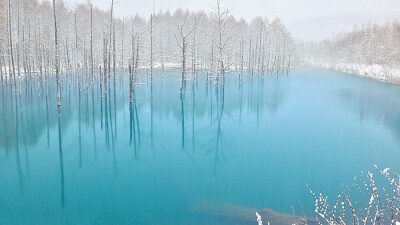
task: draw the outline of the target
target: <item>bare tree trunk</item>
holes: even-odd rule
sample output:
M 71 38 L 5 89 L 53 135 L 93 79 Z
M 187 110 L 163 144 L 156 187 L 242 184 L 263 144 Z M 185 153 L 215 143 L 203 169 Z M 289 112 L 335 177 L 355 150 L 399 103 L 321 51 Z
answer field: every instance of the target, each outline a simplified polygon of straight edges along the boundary
M 211 73 L 213 72 L 214 68 L 214 38 L 211 38 L 211 43 L 212 41 L 211 46 L 211 66 L 210 64 Z M 208 82 L 208 75 L 207 77 L 207 84 Z
M 108 45 L 106 36 L 104 33 L 103 42 L 103 63 L 104 63 L 103 67 L 104 73 L 103 71 L 104 85 L 104 94 L 107 95 L 107 77 L 109 72 L 109 68 L 108 70 L 107 65 L 110 65 L 108 61 L 107 63 L 107 51 L 108 53 L 107 47 Z
M 196 25 L 198 24 L 195 23 L 191 31 L 186 34 L 184 34 L 184 29 L 186 22 L 186 21 L 189 16 L 188 12 L 182 25 L 178 25 L 178 30 L 180 34 L 180 37 L 182 44 L 179 42 L 177 37 L 175 36 L 176 39 L 178 43 L 178 46 L 181 48 L 182 52 L 182 74 L 181 81 L 180 94 L 182 95 L 185 83 L 186 64 L 186 54 L 187 44 L 187 39 L 190 35 L 196 28 Z
M 250 73 L 251 71 L 252 76 L 253 74 L 252 65 L 251 60 L 252 62 L 252 38 L 250 35 L 249 46 L 248 61 L 248 68 L 247 68 Z
M 185 79 L 186 65 L 186 37 L 183 37 L 182 44 L 182 73 L 181 82 L 180 93 L 182 96 L 184 84 Z
M 160 42 L 161 46 L 161 65 L 163 72 L 165 69 L 165 63 L 164 48 L 164 42 L 162 37 L 160 41 L 161 43 Z
M 77 21 L 77 15 L 75 10 L 74 17 L 74 24 L 75 40 L 75 44 L 74 59 L 77 60 L 78 50 L 78 38 Z M 79 73 L 78 69 L 77 71 L 78 65 L 79 64 L 76 60 L 74 63 L 74 70 L 75 74 Z M 71 81 L 72 77 L 70 77 L 69 82 L 70 85 L 71 83 Z
M 18 77 L 19 95 L 21 95 L 21 85 L 20 62 L 20 27 L 20 1 L 18 0 L 17 5 L 17 41 L 16 45 L 17 57 L 17 63 Z
M 27 51 L 26 53 L 25 42 L 25 29 L 23 24 L 22 33 L 22 58 L 23 62 L 22 62 L 24 70 L 24 73 L 26 84 L 28 83 L 28 77 L 31 78 L 31 73 L 29 67 L 29 57 Z M 21 81 L 19 81 L 20 85 L 19 90 L 20 88 L 20 96 L 21 94 Z M 29 75 L 29 76 L 26 75 L 30 74 Z M 30 80 L 32 81 L 32 79 Z
M 93 6 L 91 3 L 90 14 L 91 27 L 90 36 L 90 59 L 91 75 L 91 85 L 95 84 L 94 83 L 94 68 L 93 51 Z
M 99 85 L 100 97 L 102 100 L 103 96 L 102 83 L 102 69 L 100 64 L 99 66 Z
M 261 22 L 260 27 L 259 42 L 258 51 L 259 49 L 257 68 L 257 72 L 260 76 L 261 74 L 261 58 L 262 48 L 263 26 L 263 22 Z
M 229 36 L 228 37 L 230 28 L 228 28 L 228 23 L 230 20 L 229 10 L 228 9 L 222 10 L 221 7 L 220 0 L 217 0 L 217 4 L 214 14 L 213 12 L 213 17 L 215 17 L 217 24 L 215 28 L 216 30 L 218 45 L 218 50 L 219 70 L 217 76 L 217 82 L 218 84 L 219 80 L 218 76 L 221 76 L 223 89 L 224 88 L 225 80 L 225 76 L 224 76 L 226 67 L 227 68 L 229 68 L 230 58 L 229 56 L 227 59 L 227 63 L 225 66 L 224 53 L 224 49 L 226 49 L 228 41 L 229 41 L 230 37 Z
M 83 60 L 82 75 L 84 87 L 84 89 L 86 89 L 88 81 L 87 76 L 88 69 L 87 66 L 88 62 L 87 58 L 86 41 L 86 35 L 84 35 L 83 38 Z
M 122 27 L 121 42 L 121 65 L 120 65 L 123 70 L 124 70 L 124 36 L 125 26 L 125 22 L 123 18 Z
M 75 49 L 79 48 L 78 47 L 78 38 L 77 23 L 77 15 L 75 10 L 74 17 L 74 23 L 75 39 Z
M 135 64 L 135 37 L 133 32 L 133 28 L 132 27 L 131 36 L 131 57 L 129 63 L 129 65 L 132 65 L 134 70 Z
M 244 40 L 242 39 L 241 43 L 240 58 L 241 62 L 240 63 L 240 70 L 242 74 L 244 70 Z
M 111 56 L 112 42 L 113 26 L 113 4 L 114 0 L 112 0 L 111 4 L 111 8 L 110 25 L 109 42 L 108 59 L 108 79 L 109 79 L 111 72 Z M 107 86 L 105 82 L 105 86 L 107 90 Z M 109 83 L 108 85 L 110 85 Z
M 9 0 L 8 5 L 8 25 L 9 31 L 8 29 L 9 37 L 9 46 L 10 62 L 11 66 L 9 69 L 9 73 L 10 79 L 12 79 L 14 86 L 15 95 L 17 95 L 17 90 L 15 76 L 15 69 L 13 53 L 12 34 L 12 30 L 11 11 L 11 0 Z
M 195 16 L 194 20 L 195 26 L 194 24 L 193 36 L 192 59 L 192 67 L 193 79 L 193 83 L 196 79 L 196 62 L 197 64 L 196 59 L 196 32 L 197 20 L 197 16 Z
M 53 8 L 54 22 L 54 26 L 55 44 L 55 63 L 56 75 L 57 93 L 57 103 L 60 108 L 61 105 L 61 98 L 60 87 L 59 68 L 59 63 L 58 46 L 57 27 L 56 7 L 55 1 L 56 0 L 53 0 Z
M 1 85 L 4 86 L 4 82 L 3 71 L 4 64 L 3 66 L 3 57 L 4 59 L 3 54 L 3 47 L 1 43 L 0 46 L 0 73 Z
M 129 103 L 132 103 L 132 99 L 133 87 L 133 76 L 132 67 L 130 63 L 129 65 Z
M 150 82 L 152 85 L 153 79 L 153 14 L 151 14 L 150 23 Z
M 139 37 L 137 34 L 136 47 L 136 52 L 135 63 L 134 78 L 134 85 L 136 85 L 137 75 L 138 68 L 139 56 Z
M 115 27 L 114 20 L 112 21 L 112 25 L 113 41 L 113 80 L 115 84 L 116 81 L 116 44 L 115 31 Z

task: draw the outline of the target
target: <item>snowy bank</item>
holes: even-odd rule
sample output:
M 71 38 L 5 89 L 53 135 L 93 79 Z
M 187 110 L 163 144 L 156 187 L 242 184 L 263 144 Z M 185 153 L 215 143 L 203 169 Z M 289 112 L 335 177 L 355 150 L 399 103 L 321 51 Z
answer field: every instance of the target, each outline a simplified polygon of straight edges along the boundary
M 375 64 L 374 65 L 370 65 L 354 63 L 322 63 L 308 62 L 307 65 L 315 67 L 323 68 L 342 72 L 357 75 L 374 79 L 379 80 L 385 82 L 400 84 L 400 67 L 393 67 Z

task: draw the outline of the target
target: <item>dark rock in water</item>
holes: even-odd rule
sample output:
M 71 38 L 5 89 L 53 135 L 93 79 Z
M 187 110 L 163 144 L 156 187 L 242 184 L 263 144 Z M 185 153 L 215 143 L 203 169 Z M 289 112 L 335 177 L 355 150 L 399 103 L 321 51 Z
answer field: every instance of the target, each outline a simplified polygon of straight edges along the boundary
M 203 224 L 228 225 L 257 225 L 257 221 L 256 212 L 258 212 L 262 218 L 263 224 L 266 225 L 269 223 L 271 225 L 300 225 L 304 224 L 313 225 L 318 225 L 318 221 L 316 219 L 306 218 L 284 214 L 278 213 L 273 211 L 269 209 L 258 210 L 240 206 L 230 204 L 209 202 L 210 201 L 201 200 L 192 210 L 195 215 L 196 215 L 196 219 Z

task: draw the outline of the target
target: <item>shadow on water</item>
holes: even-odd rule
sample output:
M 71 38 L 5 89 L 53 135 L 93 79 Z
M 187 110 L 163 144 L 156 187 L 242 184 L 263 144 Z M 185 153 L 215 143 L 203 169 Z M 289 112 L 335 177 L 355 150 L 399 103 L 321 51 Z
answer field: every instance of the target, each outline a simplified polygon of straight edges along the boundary
M 19 188 L 22 193 L 23 187 L 22 177 L 21 166 L 20 152 L 19 135 L 19 111 L 18 98 L 19 97 L 15 96 L 15 117 L 13 113 L 14 120 L 15 118 L 15 135 L 16 141 L 15 139 L 16 147 L 16 156 L 18 172 L 19 182 Z M 13 97 L 11 97 L 11 102 L 13 101 Z
M 360 122 L 366 122 L 370 120 L 380 122 L 378 123 L 383 124 L 391 130 L 399 142 L 400 140 L 400 95 L 397 87 L 390 86 L 385 89 L 379 89 L 375 87 L 352 89 L 343 89 L 339 91 L 338 96 L 343 106 L 344 107 L 352 112 L 358 117 Z
M 129 105 L 129 117 L 130 115 L 129 126 L 130 133 L 129 138 L 129 144 L 132 148 L 133 143 L 134 155 L 137 160 L 138 155 L 138 151 L 140 147 L 140 132 L 139 117 L 136 104 L 135 91 L 133 91 L 133 100 Z
M 61 192 L 60 190 L 61 196 L 61 202 L 63 208 L 65 205 L 65 187 L 64 168 L 64 164 L 63 153 L 62 142 L 61 115 L 61 109 L 62 108 L 58 107 L 58 133 L 59 159 L 60 172 L 61 186 Z
M 184 104 L 184 94 L 183 92 L 180 96 L 181 113 L 181 148 L 184 149 L 185 149 L 185 121 Z
M 79 92 L 78 110 L 78 127 L 79 149 L 79 167 L 82 168 L 82 143 L 81 120 L 81 92 Z
M 93 135 L 94 151 L 95 158 L 97 161 L 97 147 L 96 132 L 95 111 L 95 106 L 94 102 L 95 100 L 94 91 L 94 87 L 91 88 L 92 96 L 92 125 Z
M 285 100 L 284 82 L 274 78 L 269 79 L 249 77 L 243 77 L 242 83 L 234 88 L 238 78 L 234 76 L 227 79 L 227 85 L 223 88 L 206 81 L 205 77 L 199 76 L 197 83 L 193 82 L 189 89 L 185 86 L 185 91 L 180 96 L 179 92 L 170 91 L 179 89 L 175 76 L 171 75 L 159 81 L 156 77 L 152 85 L 139 85 L 134 91 L 133 103 L 129 104 L 123 90 L 128 90 L 121 77 L 119 82 L 122 88 L 117 90 L 116 83 L 106 85 L 102 96 L 98 80 L 93 86 L 77 90 L 72 81 L 63 82 L 63 103 L 63 113 L 61 130 L 66 130 L 77 121 L 77 148 L 79 152 L 79 167 L 82 168 L 87 153 L 91 148 L 97 160 L 99 141 L 104 141 L 107 151 L 111 152 L 114 171 L 117 175 L 117 146 L 119 142 L 124 140 L 123 128 L 129 126 L 129 144 L 134 150 L 135 159 L 137 158 L 141 144 L 141 133 L 150 134 L 144 136 L 145 142 L 149 141 L 152 149 L 159 148 L 164 145 L 154 134 L 155 122 L 171 116 L 175 120 L 180 123 L 180 149 L 186 149 L 189 145 L 193 155 L 197 149 L 202 152 L 213 155 L 213 171 L 217 171 L 217 164 L 225 157 L 224 149 L 234 149 L 234 135 L 231 130 L 224 132 L 224 119 L 227 124 L 233 120 L 240 124 L 249 117 L 256 116 L 258 122 L 260 116 L 267 112 L 275 113 Z M 51 147 L 51 132 L 54 126 L 60 125 L 58 111 L 52 109 L 55 90 L 52 80 L 49 79 L 48 96 L 45 95 L 44 81 L 25 83 L 31 91 L 18 101 L 13 97 L 11 88 L 2 88 L 2 118 L 10 118 L 1 120 L 3 129 L 0 130 L 0 149 L 4 149 L 7 154 L 11 149 L 15 149 L 20 163 L 20 142 L 26 149 L 26 164 L 28 164 L 28 153 L 37 143 L 44 133 L 47 147 Z M 145 115 L 143 124 L 147 124 L 146 105 L 149 105 L 150 129 L 141 130 L 140 115 Z M 129 113 L 129 124 L 121 123 L 121 116 L 125 115 L 125 108 Z M 87 130 L 91 130 L 92 142 L 87 144 Z M 103 130 L 103 134 L 97 134 L 97 127 Z M 189 128 L 192 135 L 186 136 Z M 202 121 L 209 121 L 207 126 Z M 165 86 L 169 88 L 159 88 Z M 83 148 L 83 139 L 85 144 Z
M 226 141 L 222 131 L 223 130 L 222 121 L 224 115 L 225 105 L 225 88 L 220 87 L 216 85 L 215 87 L 211 87 L 210 92 L 211 99 L 210 101 L 211 105 L 210 106 L 210 125 L 205 129 L 203 129 L 199 132 L 206 132 L 210 135 L 207 143 L 208 147 L 206 147 L 207 151 L 206 150 L 207 154 L 212 155 L 213 160 L 213 164 L 212 166 L 214 175 L 217 171 L 217 165 L 222 159 L 225 154 L 224 150 L 226 146 Z M 215 99 L 212 98 L 214 94 Z M 232 146 L 228 146 L 229 149 Z
M 173 214 L 163 214 L 163 211 L 178 210 L 182 220 L 188 203 L 187 196 L 195 195 L 216 187 L 211 186 L 198 190 L 186 186 L 200 184 L 203 178 L 216 179 L 220 171 L 228 168 L 227 162 L 242 149 L 237 149 L 238 135 L 251 118 L 257 118 L 256 126 L 265 115 L 273 116 L 284 103 L 287 97 L 283 88 L 285 83 L 274 78 L 262 79 L 250 77 L 243 77 L 242 83 L 237 87 L 238 77 L 234 75 L 227 77 L 224 87 L 206 81 L 206 77 L 199 76 L 197 82 L 186 85 L 183 93 L 179 94 L 179 83 L 175 74 L 165 74 L 163 78 L 155 76 L 152 84 L 141 84 L 134 88 L 132 102 L 128 102 L 127 84 L 120 76 L 114 84 L 106 83 L 101 87 L 98 80 L 91 85 L 78 90 L 74 80 L 62 82 L 62 108 L 55 108 L 56 91 L 53 80 L 49 80 L 48 97 L 45 93 L 44 80 L 25 84 L 30 92 L 22 94 L 22 98 L 14 98 L 11 88 L 2 88 L 2 99 L 0 133 L 0 154 L 8 155 L 0 160 L 6 162 L 16 159 L 15 170 L 18 177 L 18 185 L 21 192 L 32 194 L 32 205 L 40 198 L 35 185 L 52 194 L 51 187 L 57 186 L 57 197 L 60 191 L 61 204 L 66 214 L 75 214 L 68 211 L 70 207 L 77 211 L 82 210 L 90 204 L 95 204 L 98 210 L 110 211 L 103 214 L 115 219 L 122 213 L 126 213 L 125 217 L 152 218 L 142 211 L 154 211 L 158 218 L 167 218 Z M 43 175 L 49 183 L 49 188 L 37 184 Z M 30 169 L 32 179 L 23 179 Z M 55 170 L 60 181 L 51 179 Z M 44 207 L 50 207 L 52 203 L 44 202 Z M 174 179 L 174 173 L 179 173 L 180 177 Z M 155 206 L 145 201 L 158 202 Z M 171 199 L 169 194 L 177 196 Z M 130 117 L 125 119 L 125 112 Z M 140 206 L 142 210 L 134 211 Z M 53 161 L 57 167 L 53 169 Z M 58 152 L 54 151 L 58 145 Z

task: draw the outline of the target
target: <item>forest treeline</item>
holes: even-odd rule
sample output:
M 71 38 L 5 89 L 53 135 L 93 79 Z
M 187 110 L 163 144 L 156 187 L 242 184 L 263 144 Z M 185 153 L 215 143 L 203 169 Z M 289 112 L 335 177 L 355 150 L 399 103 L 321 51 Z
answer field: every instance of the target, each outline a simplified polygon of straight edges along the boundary
M 388 23 L 381 25 L 369 23 L 360 27 L 355 27 L 353 31 L 337 35 L 335 38 L 321 42 L 302 42 L 298 46 L 303 62 L 320 65 L 323 64 L 329 64 L 333 66 L 342 65 L 352 66 L 354 70 L 359 70 L 354 73 L 363 73 L 371 72 L 370 76 L 379 76 L 379 69 L 389 71 L 391 69 L 400 67 L 400 22 Z M 362 70 L 363 67 L 374 66 L 380 66 L 374 71 Z M 394 76 L 397 74 L 386 74 Z
M 105 81 L 114 79 L 122 69 L 135 75 L 138 69 L 145 69 L 152 79 L 154 69 L 177 68 L 182 70 L 182 80 L 195 79 L 199 70 L 205 70 L 216 84 L 223 83 L 225 71 L 249 72 L 260 75 L 289 73 L 295 54 L 295 47 L 291 35 L 278 19 L 270 20 L 258 16 L 249 23 L 242 19 L 235 18 L 228 9 L 223 8 L 218 0 L 209 13 L 201 11 L 195 12 L 179 9 L 172 13 L 159 11 L 151 14 L 147 19 L 137 15 L 126 18 L 116 17 L 113 13 L 114 1 L 110 0 L 110 10 L 104 11 L 92 6 L 90 2 L 69 7 L 61 0 L 54 1 L 54 10 L 53 2 L 32 0 L 0 0 L 0 62 L 1 82 L 4 83 L 28 79 L 34 76 L 51 76 L 57 68 L 62 78 L 80 72 L 83 78 L 78 81 L 87 84 L 93 84 L 95 78 Z

